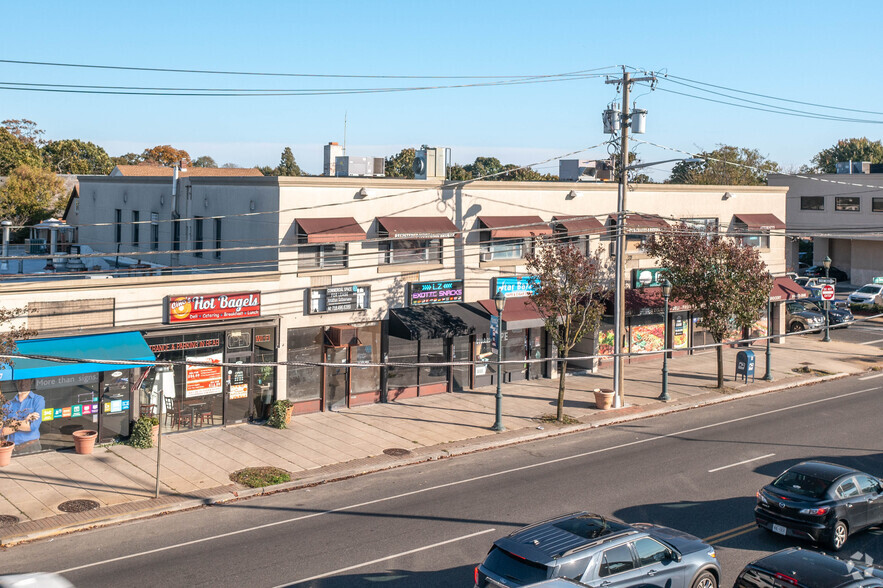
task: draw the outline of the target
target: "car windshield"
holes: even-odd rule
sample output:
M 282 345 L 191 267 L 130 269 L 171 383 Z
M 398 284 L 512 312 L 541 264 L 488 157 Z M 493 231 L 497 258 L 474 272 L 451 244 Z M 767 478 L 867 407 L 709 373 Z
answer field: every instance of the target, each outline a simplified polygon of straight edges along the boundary
M 777 478 L 772 484 L 773 487 L 786 492 L 816 499 L 823 498 L 826 494 L 829 484 L 825 481 L 821 479 L 801 473 L 792 471 L 787 471 Z
M 805 301 L 801 304 L 808 310 L 814 312 L 823 312 L 817 305 L 816 303 L 808 301 Z
M 856 293 L 871 294 L 875 294 L 880 291 L 880 287 L 878 286 L 866 285 L 859 289 Z
M 518 557 L 494 546 L 488 555 L 483 565 L 488 570 L 498 575 L 522 584 L 528 584 L 538 582 L 547 578 L 548 574 L 548 567 Z

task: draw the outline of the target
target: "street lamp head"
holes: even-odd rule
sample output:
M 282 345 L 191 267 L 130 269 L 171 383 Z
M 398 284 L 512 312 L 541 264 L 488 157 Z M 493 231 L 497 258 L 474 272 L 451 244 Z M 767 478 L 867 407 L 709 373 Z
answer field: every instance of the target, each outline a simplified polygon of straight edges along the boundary
M 494 297 L 495 306 L 497 310 L 499 316 L 501 316 L 505 306 L 506 300 L 506 296 L 502 291 L 498 291 Z
M 661 284 L 663 297 L 667 300 L 670 296 L 672 288 L 672 285 L 670 281 L 664 278 Z
M 827 269 L 831 268 L 832 259 L 831 261 L 830 257 L 826 256 L 823 261 L 823 266 Z

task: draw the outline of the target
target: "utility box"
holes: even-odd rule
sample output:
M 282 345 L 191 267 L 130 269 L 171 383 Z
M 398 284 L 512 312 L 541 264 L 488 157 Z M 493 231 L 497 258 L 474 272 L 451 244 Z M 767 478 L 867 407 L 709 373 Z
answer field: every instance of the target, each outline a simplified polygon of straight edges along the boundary
M 747 383 L 748 377 L 751 377 L 753 383 L 755 379 L 755 355 L 753 351 L 747 350 L 737 352 L 735 377 L 738 380 L 741 374 L 743 381 Z

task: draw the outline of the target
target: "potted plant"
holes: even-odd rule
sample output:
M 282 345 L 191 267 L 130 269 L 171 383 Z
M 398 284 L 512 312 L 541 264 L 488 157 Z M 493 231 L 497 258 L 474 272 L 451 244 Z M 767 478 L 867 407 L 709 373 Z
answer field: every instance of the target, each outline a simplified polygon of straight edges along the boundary
M 75 444 L 75 450 L 77 454 L 91 454 L 93 451 L 98 432 L 95 430 L 82 429 L 73 432 L 72 434 Z
M 286 428 L 290 422 L 294 406 L 290 400 L 284 399 L 274 401 L 270 409 L 270 415 L 267 424 L 272 427 L 282 429 Z
M 145 449 L 153 447 L 158 443 L 159 425 L 159 419 L 155 416 L 149 416 L 145 415 L 138 418 L 135 422 L 132 429 L 132 433 L 129 439 L 129 445 L 136 448 Z
M 14 442 L 7 439 L 9 435 L 5 433 L 6 429 L 14 426 L 16 420 L 13 416 L 11 409 L 7 405 L 7 400 L 0 391 L 0 466 L 6 466 L 10 464 L 12 452 L 14 448 Z

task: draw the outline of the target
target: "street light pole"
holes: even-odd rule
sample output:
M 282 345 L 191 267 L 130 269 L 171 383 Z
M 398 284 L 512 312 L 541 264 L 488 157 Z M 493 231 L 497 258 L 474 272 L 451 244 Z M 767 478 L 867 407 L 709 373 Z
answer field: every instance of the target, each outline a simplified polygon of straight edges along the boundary
M 765 373 L 762 379 L 766 381 L 772 381 L 773 379 L 771 373 L 771 332 L 772 328 L 771 311 L 771 303 L 768 298 L 767 307 L 767 326 L 766 333 L 767 337 L 766 342 L 766 347 L 765 358 L 766 362 Z
M 825 333 L 822 342 L 830 342 L 831 340 L 829 335 L 830 315 L 830 301 L 826 299 L 825 304 L 826 316 Z M 827 282 L 830 278 L 830 269 L 832 261 L 829 256 L 826 256 L 823 262 L 825 268 L 826 278 Z
M 663 278 L 662 285 L 662 292 L 664 300 L 664 348 L 662 374 L 662 391 L 658 399 L 663 402 L 667 402 L 671 399 L 668 393 L 668 370 L 667 366 L 669 331 L 669 297 L 671 292 L 672 286 L 669 280 Z
M 495 422 L 492 428 L 495 431 L 500 432 L 504 430 L 502 419 L 502 391 L 501 387 L 502 377 L 502 366 L 501 361 L 502 355 L 501 334 L 503 323 L 502 316 L 505 305 L 506 299 L 502 291 L 498 291 L 494 297 L 495 306 L 497 311 L 496 348 L 497 346 L 496 379 L 495 410 Z

